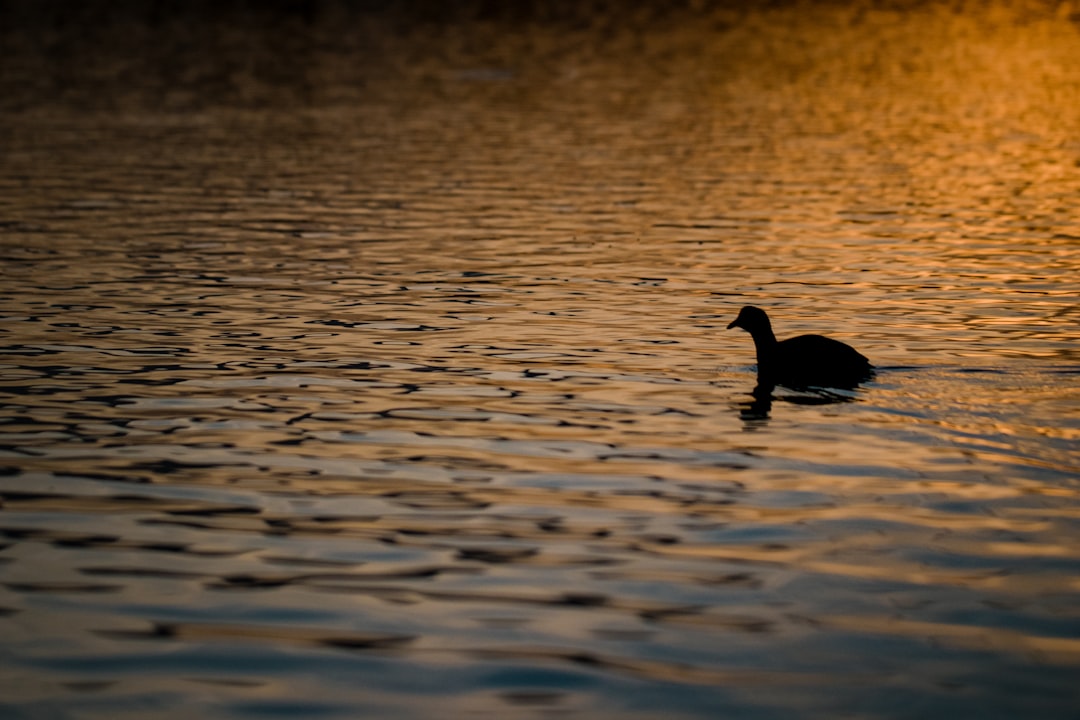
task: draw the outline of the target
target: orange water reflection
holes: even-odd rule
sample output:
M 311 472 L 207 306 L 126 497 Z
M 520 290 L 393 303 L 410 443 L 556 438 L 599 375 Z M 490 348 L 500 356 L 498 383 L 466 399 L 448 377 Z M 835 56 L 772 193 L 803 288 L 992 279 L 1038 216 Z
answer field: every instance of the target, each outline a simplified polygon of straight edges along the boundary
M 406 23 L 312 2 L 308 14 L 234 9 L 202 34 L 212 53 L 183 42 L 188 16 L 79 34 L 77 22 L 36 39 L 0 21 L 0 33 L 15 60 L 0 67 L 4 168 L 0 173 L 0 339 L 4 353 L 0 450 L 0 637 L 23 682 L 5 683 L 0 715 L 80 707 L 91 692 L 107 713 L 133 707 L 238 718 L 290 709 L 301 716 L 423 716 L 433 699 L 453 710 L 523 716 L 536 707 L 589 718 L 785 714 L 894 716 L 899 692 L 938 714 L 956 716 L 959 696 L 982 717 L 997 717 L 1038 696 L 1040 718 L 1073 715 L 1079 563 L 1076 371 L 1080 93 L 1076 18 L 1044 6 L 987 5 L 961 14 L 938 6 L 679 10 L 617 21 L 450 13 L 445 22 Z M 723 330 L 743 303 L 768 307 L 780 337 L 820 331 L 853 344 L 880 368 L 873 383 L 834 398 L 778 389 L 768 408 L 750 407 L 754 354 L 745 336 Z

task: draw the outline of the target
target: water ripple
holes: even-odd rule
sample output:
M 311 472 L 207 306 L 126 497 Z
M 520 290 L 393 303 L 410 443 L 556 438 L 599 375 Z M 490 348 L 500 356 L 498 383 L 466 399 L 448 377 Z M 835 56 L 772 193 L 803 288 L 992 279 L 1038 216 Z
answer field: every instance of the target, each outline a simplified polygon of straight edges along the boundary
M 358 10 L 331 1 L 296 10 L 216 4 L 214 19 L 187 9 L 166 22 L 125 4 L 76 11 L 62 27 L 37 10 L 0 7 L 3 169 L 0 173 L 0 570 L 0 713 L 5 716 L 427 717 L 434 701 L 445 717 L 842 717 L 1074 717 L 1080 583 L 1077 388 L 1078 163 L 1075 22 L 1058 12 L 991 5 L 960 14 L 938 8 L 641 9 L 609 22 L 594 8 L 534 10 L 449 5 L 422 22 L 403 9 Z M 752 392 L 756 378 L 750 338 L 724 329 L 742 304 L 767 306 L 780 337 L 823 332 L 855 345 L 878 367 L 875 379 L 854 390 Z

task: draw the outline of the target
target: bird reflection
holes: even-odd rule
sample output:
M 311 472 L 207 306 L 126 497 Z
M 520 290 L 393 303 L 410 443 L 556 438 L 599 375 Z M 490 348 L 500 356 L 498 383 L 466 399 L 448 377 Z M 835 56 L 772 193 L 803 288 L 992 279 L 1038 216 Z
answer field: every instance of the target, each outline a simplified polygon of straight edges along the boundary
M 738 403 L 739 416 L 745 423 L 745 429 L 751 430 L 764 425 L 770 418 L 774 400 L 801 405 L 825 405 L 855 401 L 856 397 L 839 391 L 832 391 L 826 388 L 807 389 L 800 393 L 775 396 L 776 384 L 764 383 L 759 382 L 750 393 L 750 399 Z
M 739 414 L 741 419 L 750 425 L 749 429 L 768 420 L 772 407 L 774 386 L 758 384 L 752 392 L 750 400 L 739 403 Z

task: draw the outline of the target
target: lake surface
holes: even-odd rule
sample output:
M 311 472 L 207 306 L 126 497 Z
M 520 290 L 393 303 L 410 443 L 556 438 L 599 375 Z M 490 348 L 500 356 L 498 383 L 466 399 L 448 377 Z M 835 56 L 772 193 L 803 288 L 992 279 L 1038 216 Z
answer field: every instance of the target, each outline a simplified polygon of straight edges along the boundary
M 0 712 L 6 718 L 959 718 L 1076 718 L 1080 656 L 1080 23 L 1064 10 L 988 5 L 962 16 L 929 4 L 902 11 L 852 7 L 652 11 L 619 18 L 583 10 L 360 11 L 335 3 L 224 6 L 217 14 L 161 16 L 134 3 L 59 18 L 26 3 L 5 5 L 0 196 Z M 878 367 L 876 378 L 854 391 L 776 391 L 756 401 L 753 343 L 743 331 L 725 329 L 744 303 L 768 309 L 779 337 L 820 332 L 853 344 Z

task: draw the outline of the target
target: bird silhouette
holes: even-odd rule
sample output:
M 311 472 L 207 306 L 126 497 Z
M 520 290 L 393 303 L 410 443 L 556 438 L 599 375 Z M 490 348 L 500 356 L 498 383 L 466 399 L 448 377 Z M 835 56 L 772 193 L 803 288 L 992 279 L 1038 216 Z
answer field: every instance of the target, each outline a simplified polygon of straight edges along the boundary
M 728 329 L 739 327 L 750 333 L 756 348 L 759 390 L 769 389 L 778 384 L 797 389 L 812 387 L 835 388 L 853 388 L 873 375 L 873 368 L 868 359 L 847 344 L 821 335 L 810 334 L 777 341 L 767 313 L 758 307 L 744 306 L 736 318 L 728 325 Z

